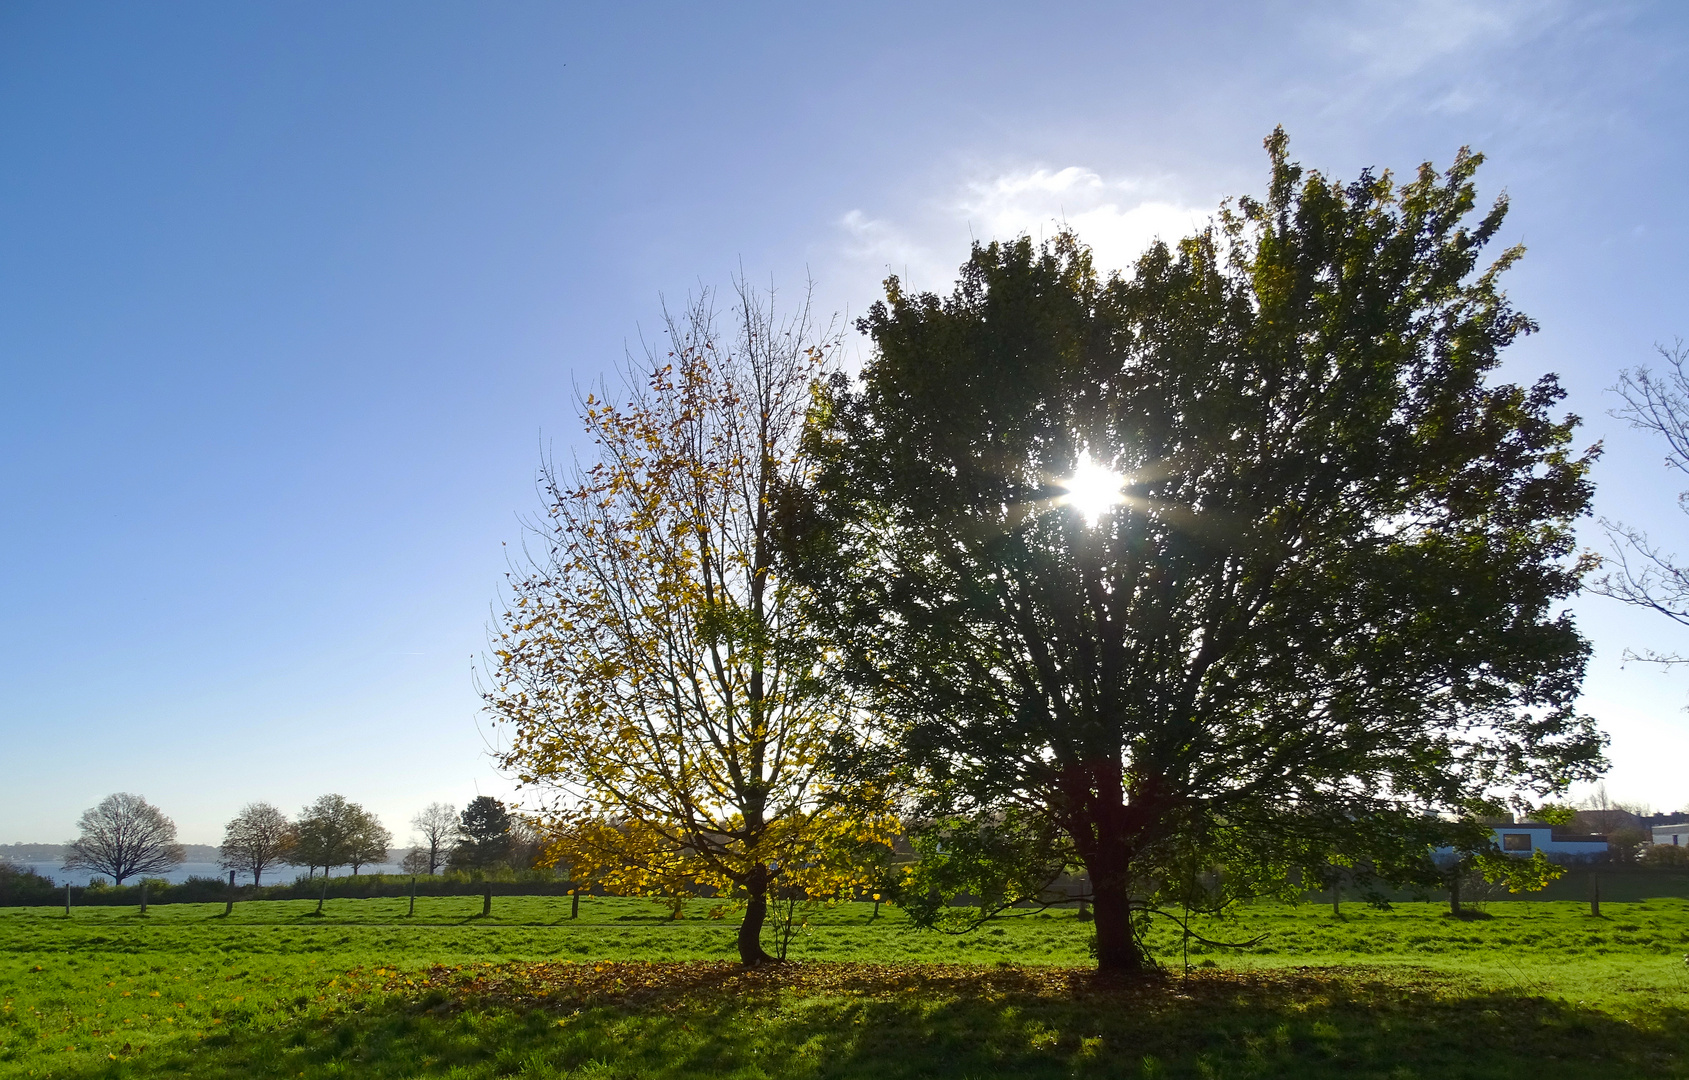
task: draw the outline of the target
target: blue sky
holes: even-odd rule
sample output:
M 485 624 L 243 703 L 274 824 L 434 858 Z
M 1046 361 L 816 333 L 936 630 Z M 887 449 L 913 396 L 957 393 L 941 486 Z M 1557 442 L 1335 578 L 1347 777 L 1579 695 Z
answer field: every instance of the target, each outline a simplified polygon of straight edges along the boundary
M 1514 199 L 1505 240 L 1530 247 L 1508 290 L 1543 328 L 1509 354 L 1510 377 L 1561 372 L 1589 442 L 1606 439 L 1597 509 L 1681 541 L 1686 531 L 1659 448 L 1606 415 L 1617 370 L 1649 361 L 1653 343 L 1688 335 L 1688 14 L 1676 3 L 1517 2 L 719 5 L 400 4 L 0 5 L 0 837 L 0 842 L 66 839 L 79 812 L 113 789 L 142 792 L 175 817 L 187 842 L 215 842 L 233 810 L 260 797 L 291 809 L 328 790 L 365 802 L 403 839 L 416 808 L 510 789 L 488 762 L 470 675 L 543 444 L 570 451 L 574 398 L 655 325 L 660 301 L 723 282 L 738 267 L 793 294 L 810 274 L 823 308 L 860 314 L 889 268 L 921 287 L 946 287 L 971 238 L 1046 233 L 1066 219 L 1114 266 L 1205 219 L 1222 197 L 1261 190 L 1264 135 L 1284 123 L 1297 159 L 1341 177 L 1370 165 L 1404 171 L 1470 144 L 1488 155 L 1481 188 Z M 1625 646 L 1689 647 L 1668 624 L 1588 597 L 1575 606 L 1597 647 L 1585 704 L 1613 734 L 1611 792 L 1670 810 L 1689 804 L 1689 676 L 1620 665 Z

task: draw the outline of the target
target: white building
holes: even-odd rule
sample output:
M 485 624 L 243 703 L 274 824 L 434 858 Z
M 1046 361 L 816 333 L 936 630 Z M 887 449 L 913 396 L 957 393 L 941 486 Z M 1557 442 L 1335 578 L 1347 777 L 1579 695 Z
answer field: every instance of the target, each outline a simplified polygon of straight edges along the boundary
M 1528 857 L 1538 850 L 1553 861 L 1581 861 L 1605 855 L 1609 849 L 1606 837 L 1598 835 L 1572 834 L 1546 823 L 1526 822 L 1494 827 L 1493 836 L 1498 847 L 1505 853 Z M 1684 828 L 1684 841 L 1689 844 L 1689 825 Z
M 1651 839 L 1653 844 L 1671 846 L 1689 846 L 1689 821 L 1659 825 L 1652 825 L 1651 830 Z

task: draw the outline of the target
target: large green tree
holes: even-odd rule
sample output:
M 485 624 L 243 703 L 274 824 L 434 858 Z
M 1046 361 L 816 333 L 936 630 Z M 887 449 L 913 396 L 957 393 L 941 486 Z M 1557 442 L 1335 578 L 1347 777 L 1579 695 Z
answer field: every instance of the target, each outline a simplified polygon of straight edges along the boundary
M 486 870 L 507 862 L 512 844 L 512 817 L 503 802 L 491 796 L 481 795 L 470 801 L 462 813 L 457 826 L 458 840 L 451 853 L 451 862 L 456 867 L 474 870 Z
M 1551 415 L 1562 393 L 1551 376 L 1524 387 L 1493 379 L 1501 349 L 1534 327 L 1499 291 L 1498 278 L 1521 250 L 1478 261 L 1504 220 L 1505 200 L 1475 214 L 1474 154 L 1400 184 L 1387 174 L 1339 184 L 1288 161 L 1282 131 L 1272 136 L 1269 194 L 1228 205 L 1207 232 L 1147 251 L 1128 275 L 1100 276 L 1076 237 L 976 245 L 951 295 L 907 294 L 896 277 L 859 325 L 875 346 L 858 382 L 835 378 L 811 447 L 820 460 L 816 482 L 790 500 L 790 551 L 851 672 L 895 723 L 865 742 L 918 785 L 924 869 L 907 899 L 918 908 L 948 890 L 1000 905 L 1037 895 L 1065 865 L 1086 871 L 1103 969 L 1139 968 L 1144 912 L 1190 901 L 1194 887 L 1234 897 L 1279 883 L 1297 859 L 1339 860 L 1398 876 L 1420 867 L 1431 842 L 1482 843 L 1473 808 L 1557 790 L 1600 769 L 1603 738 L 1573 707 L 1589 648 L 1561 607 L 1587 567 L 1575 554 L 1571 524 L 1589 506 L 1588 455 L 1570 450 L 1575 418 Z
M 288 860 L 295 865 L 322 866 L 325 872 L 324 896 L 326 896 L 326 879 L 334 867 L 351 864 L 355 875 L 362 865 L 384 861 L 392 836 L 373 813 L 337 794 L 328 794 L 320 797 L 301 811 L 294 825 Z
M 387 859 L 392 836 L 375 814 L 356 804 L 352 804 L 352 830 L 351 843 L 347 853 L 347 859 L 355 876 L 363 865 L 384 863 Z

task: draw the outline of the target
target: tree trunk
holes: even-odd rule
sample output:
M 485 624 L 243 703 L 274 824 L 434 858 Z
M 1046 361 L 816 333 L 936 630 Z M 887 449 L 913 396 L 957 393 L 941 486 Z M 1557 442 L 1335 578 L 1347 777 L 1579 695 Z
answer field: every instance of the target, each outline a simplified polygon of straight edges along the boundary
M 1334 883 L 1332 887 L 1332 906 L 1334 918 L 1341 918 L 1340 903 L 1340 884 Z
M 316 912 L 318 914 L 322 913 L 328 885 L 328 874 L 325 866 L 325 874 L 323 879 Z
M 409 901 L 409 909 L 406 917 L 414 917 L 414 913 L 416 896 L 416 877 L 413 875 L 410 882 Z
M 484 918 L 489 917 L 491 913 L 492 891 L 490 882 L 484 883 L 484 898 L 483 909 L 481 915 Z
M 1592 917 L 1601 917 L 1599 877 L 1593 870 L 1590 875 L 1591 890 L 1590 897 L 1590 913 Z
M 225 918 L 231 916 L 234 901 L 235 889 L 235 879 L 236 873 L 232 868 L 229 872 L 228 887 L 226 898 L 225 912 L 222 914 Z
M 760 938 L 768 913 L 767 893 L 769 878 L 766 867 L 759 865 L 753 868 L 746 882 L 746 888 L 749 895 L 746 912 L 738 933 L 737 943 L 741 962 L 747 966 L 758 966 L 775 960 L 762 947 Z
M 1085 766 L 1074 777 L 1072 804 L 1075 810 L 1064 825 L 1078 850 L 1090 884 L 1090 902 L 1098 971 L 1109 975 L 1135 975 L 1156 967 L 1137 938 L 1132 923 L 1132 866 L 1135 855 L 1155 832 L 1162 811 L 1151 797 L 1152 782 L 1128 799 L 1119 761 L 1108 760 Z M 1081 901 L 1079 918 L 1085 918 L 1085 902 Z
M 147 915 L 148 897 L 148 887 L 147 882 L 143 879 L 140 888 L 140 907 L 139 914 L 143 917 Z
M 1092 873 L 1093 896 L 1092 901 L 1098 968 L 1100 972 L 1118 974 L 1135 974 L 1145 969 L 1145 958 L 1135 936 L 1131 919 L 1130 891 L 1125 874 L 1100 875 Z
M 1457 872 L 1451 879 L 1450 892 L 1450 914 L 1458 918 L 1461 914 L 1460 899 L 1460 884 L 1461 874 Z
M 577 887 L 572 891 L 570 920 L 578 919 L 579 915 L 580 901 L 580 889 Z

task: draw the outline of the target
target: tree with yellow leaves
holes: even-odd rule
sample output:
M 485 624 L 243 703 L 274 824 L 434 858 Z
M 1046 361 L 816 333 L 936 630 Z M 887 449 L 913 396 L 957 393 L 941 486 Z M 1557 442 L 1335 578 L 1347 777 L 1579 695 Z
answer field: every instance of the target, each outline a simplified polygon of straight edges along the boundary
M 565 473 L 548 460 L 539 474 L 546 515 L 535 522 L 498 621 L 483 695 L 490 715 L 507 736 L 500 762 L 525 786 L 545 791 L 549 857 L 584 878 L 624 893 L 680 899 L 704 887 L 745 901 L 737 949 L 748 966 L 771 960 L 760 941 L 770 894 L 832 896 L 868 883 L 861 852 L 883 847 L 888 821 L 869 791 L 829 780 L 822 765 L 828 745 L 858 715 L 853 698 L 828 676 L 826 645 L 802 620 L 799 589 L 776 566 L 774 503 L 780 491 L 805 479 L 801 439 L 818 380 L 829 373 L 838 333 L 815 325 L 807 301 L 793 318 L 776 318 L 774 303 L 740 282 L 729 337 L 722 337 L 708 294 L 675 317 L 665 312 L 666 345 L 625 368 L 623 401 L 588 395 L 580 410 L 597 459 Z

